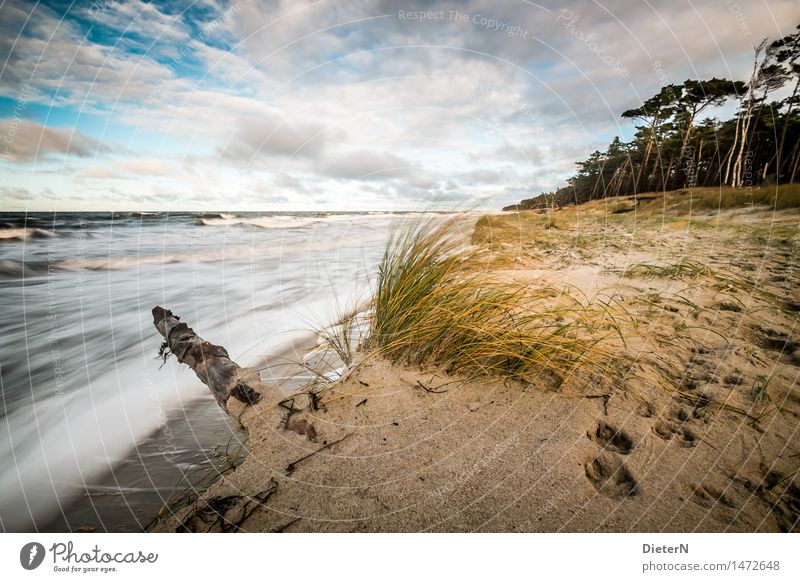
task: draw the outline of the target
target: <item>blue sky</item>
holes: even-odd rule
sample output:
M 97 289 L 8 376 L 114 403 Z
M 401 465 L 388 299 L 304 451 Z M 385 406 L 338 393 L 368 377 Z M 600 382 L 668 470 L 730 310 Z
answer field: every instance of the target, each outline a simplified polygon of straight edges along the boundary
M 664 83 L 716 76 L 747 79 L 753 47 L 761 38 L 788 35 L 800 20 L 797 0 L 672 2 L 587 1 L 566 3 L 472 0 L 457 2 L 364 0 L 159 2 L 94 0 L 37 3 L 9 0 L 0 3 L 0 210 L 209 209 L 277 210 L 426 208 L 431 206 L 495 208 L 558 186 L 574 172 L 574 163 L 618 135 L 630 136 L 632 129 L 618 114 L 652 95 Z

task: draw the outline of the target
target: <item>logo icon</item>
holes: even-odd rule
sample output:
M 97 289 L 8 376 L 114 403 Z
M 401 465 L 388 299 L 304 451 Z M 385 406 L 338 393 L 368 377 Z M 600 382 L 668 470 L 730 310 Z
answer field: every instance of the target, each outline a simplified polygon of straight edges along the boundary
M 20 552 L 20 562 L 23 568 L 27 570 L 33 570 L 40 566 L 45 557 L 45 549 L 43 545 L 37 542 L 30 542 L 23 546 Z

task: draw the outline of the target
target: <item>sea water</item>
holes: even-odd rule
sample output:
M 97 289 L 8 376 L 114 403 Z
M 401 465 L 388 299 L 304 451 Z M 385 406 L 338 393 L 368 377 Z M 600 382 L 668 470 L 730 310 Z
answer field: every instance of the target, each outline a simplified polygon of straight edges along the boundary
M 0 213 L 0 441 L 0 528 L 6 531 L 69 530 L 76 524 L 67 517 L 79 507 L 82 520 L 94 512 L 93 529 L 140 529 L 141 511 L 133 524 L 117 502 L 116 513 L 101 515 L 92 497 L 143 491 L 165 497 L 163 467 L 188 465 L 215 442 L 222 445 L 233 430 L 192 371 L 172 360 L 164 364 L 156 355 L 162 339 L 153 327 L 151 309 L 157 304 L 171 309 L 206 339 L 225 348 L 240 365 L 260 365 L 304 337 L 331 323 L 367 297 L 390 230 L 403 217 L 390 213 L 27 213 Z M 128 495 L 123 503 L 136 517 L 136 498 Z M 112 475 L 111 470 L 127 464 L 130 470 Z M 171 442 L 163 444 L 165 429 Z

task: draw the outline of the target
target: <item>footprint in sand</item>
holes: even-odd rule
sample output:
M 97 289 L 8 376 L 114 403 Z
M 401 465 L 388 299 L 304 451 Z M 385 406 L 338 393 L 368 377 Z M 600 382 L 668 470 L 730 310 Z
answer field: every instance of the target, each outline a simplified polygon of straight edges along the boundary
M 586 476 L 598 492 L 607 497 L 614 499 L 622 499 L 635 495 L 638 490 L 637 482 L 631 473 L 617 455 L 626 455 L 631 453 L 635 446 L 634 440 L 627 434 L 606 422 L 600 420 L 593 431 L 587 432 L 587 437 L 605 450 L 589 461 L 584 466 Z
M 678 442 L 680 446 L 688 448 L 695 447 L 698 443 L 698 436 L 686 425 L 692 420 L 693 414 L 686 409 L 681 407 L 674 410 L 671 414 L 671 422 L 662 420 L 655 423 L 652 427 L 654 434 L 665 441 L 671 440 L 673 436 L 679 436 Z
M 680 432 L 680 439 L 679 444 L 684 447 L 693 447 L 697 445 L 697 439 L 694 433 L 690 429 L 683 427 Z
M 667 423 L 662 421 L 658 421 L 652 428 L 653 432 L 660 438 L 665 441 L 670 440 L 676 432 L 674 427 Z
M 600 494 L 613 499 L 624 499 L 636 495 L 638 491 L 638 483 L 619 458 L 607 453 L 601 453 L 596 457 L 585 464 L 585 473 L 587 478 Z
M 780 332 L 769 328 L 759 327 L 753 327 L 754 344 L 766 350 L 776 351 L 785 356 L 791 356 L 796 350 L 800 349 L 800 342 L 796 341 L 789 334 Z
M 739 507 L 737 503 L 724 494 L 719 490 L 710 485 L 698 485 L 694 486 L 690 486 L 686 489 L 689 494 L 692 501 L 703 508 L 710 509 L 718 505 L 721 505 L 728 508 L 735 509 Z
M 634 447 L 634 442 L 627 434 L 607 423 L 600 421 L 594 431 L 587 432 L 588 437 L 602 447 L 609 451 L 626 455 L 630 453 Z

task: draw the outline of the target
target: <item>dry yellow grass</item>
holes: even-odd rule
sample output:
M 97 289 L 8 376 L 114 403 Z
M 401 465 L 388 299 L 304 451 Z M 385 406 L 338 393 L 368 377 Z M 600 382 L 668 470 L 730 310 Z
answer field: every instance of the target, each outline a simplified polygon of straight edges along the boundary
M 399 233 L 389 245 L 380 266 L 377 292 L 375 296 L 373 322 L 368 345 L 391 360 L 408 364 L 432 364 L 453 371 L 524 378 L 526 374 L 547 369 L 563 379 L 581 364 L 598 364 L 603 355 L 597 346 L 601 338 L 615 330 L 615 325 L 602 308 L 585 304 L 563 292 L 548 286 L 502 284 L 488 279 L 484 274 L 470 271 L 473 254 L 460 248 L 453 231 L 455 221 L 435 225 L 429 221 L 412 224 Z

